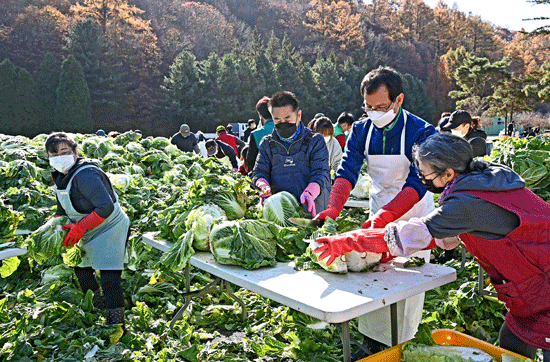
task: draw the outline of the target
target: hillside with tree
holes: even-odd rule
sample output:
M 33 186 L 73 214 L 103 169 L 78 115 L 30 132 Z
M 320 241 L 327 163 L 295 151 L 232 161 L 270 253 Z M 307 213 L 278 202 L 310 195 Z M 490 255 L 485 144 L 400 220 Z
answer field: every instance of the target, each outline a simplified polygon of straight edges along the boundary
M 442 112 L 462 108 L 486 119 L 496 115 L 508 121 L 515 117 L 530 119 L 526 114 L 537 114 L 540 119 L 547 119 L 550 97 L 550 36 L 545 26 L 530 34 L 497 27 L 475 15 L 465 13 L 441 1 L 433 9 L 421 0 L 374 0 L 369 2 L 346 0 L 217 0 L 195 1 L 169 0 L 5 0 L 0 15 L 0 133 L 32 135 L 64 129 L 91 132 L 96 129 L 123 131 L 139 128 L 146 135 L 171 135 L 183 121 L 189 123 L 193 130 L 213 131 L 217 125 L 255 118 L 254 104 L 261 97 L 283 89 L 296 92 L 306 120 L 321 111 L 334 120 L 343 110 L 361 116 L 360 80 L 366 72 L 380 65 L 392 66 L 404 75 L 407 109 L 434 124 Z M 550 11 L 547 0 L 532 0 Z

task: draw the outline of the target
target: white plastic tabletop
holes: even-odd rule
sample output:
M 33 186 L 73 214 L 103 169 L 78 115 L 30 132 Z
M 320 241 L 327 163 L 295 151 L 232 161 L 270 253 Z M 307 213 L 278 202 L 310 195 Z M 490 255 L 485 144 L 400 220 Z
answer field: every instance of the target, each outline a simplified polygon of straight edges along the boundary
M 381 272 L 369 272 L 338 274 L 330 273 L 323 270 L 298 271 L 294 270 L 294 262 L 278 263 L 274 266 L 251 270 L 247 270 L 238 266 L 223 265 L 216 262 L 212 254 L 204 252 L 195 254 L 190 260 L 191 265 L 225 280 L 321 320 L 331 323 L 340 323 L 344 322 L 417 294 L 427 291 L 456 280 L 456 272 L 454 268 L 433 264 L 426 264 L 420 267 L 402 268 L 403 263 L 408 259 L 398 257 L 394 261 L 394 268 Z M 143 241 L 156 247 L 153 233 L 145 233 L 143 237 Z

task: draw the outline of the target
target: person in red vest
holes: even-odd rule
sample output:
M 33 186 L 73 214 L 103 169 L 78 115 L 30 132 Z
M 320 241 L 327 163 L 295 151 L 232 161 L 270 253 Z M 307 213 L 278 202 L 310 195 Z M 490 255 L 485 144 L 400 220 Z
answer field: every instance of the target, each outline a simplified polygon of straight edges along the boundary
M 246 145 L 243 141 L 236 137 L 227 133 L 225 127 L 221 125 L 219 126 L 218 126 L 216 130 L 217 134 L 217 140 L 221 141 L 231 146 L 234 150 L 238 158 L 240 155 L 239 149 L 241 149 Z
M 545 362 L 550 360 L 550 205 L 525 187 L 525 181 L 509 167 L 481 160 L 473 160 L 473 152 L 469 143 L 461 137 L 439 133 L 431 136 L 412 151 L 417 171 L 427 190 L 441 194 L 439 198 L 440 207 L 423 217 L 389 223 L 384 229 L 362 229 L 335 236 L 320 238 L 315 241 L 325 244 L 314 251 L 323 252 L 318 259 L 330 258 L 327 266 L 337 257 L 353 250 L 361 252 L 388 252 L 394 256 L 407 256 L 417 251 L 439 246 L 444 249 L 452 249 L 462 243 L 489 275 L 501 301 L 505 303 L 508 310 L 499 338 L 501 347 L 534 359 L 538 348 L 542 349 Z

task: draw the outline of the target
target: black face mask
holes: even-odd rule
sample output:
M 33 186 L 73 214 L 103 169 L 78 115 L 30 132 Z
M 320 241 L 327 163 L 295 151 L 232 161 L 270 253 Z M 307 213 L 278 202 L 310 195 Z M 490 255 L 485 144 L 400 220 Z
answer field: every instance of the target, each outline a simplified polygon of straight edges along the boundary
M 437 176 L 432 179 L 426 179 L 423 175 L 419 175 L 419 177 L 422 183 L 426 190 L 430 192 L 439 194 L 443 192 L 447 186 L 449 184 L 448 183 L 441 187 L 436 187 L 433 183 L 434 179 L 438 177 L 440 175 L 438 174 Z
M 297 129 L 297 127 L 295 123 L 282 122 L 275 125 L 275 127 L 279 136 L 284 139 L 287 139 L 293 136 Z

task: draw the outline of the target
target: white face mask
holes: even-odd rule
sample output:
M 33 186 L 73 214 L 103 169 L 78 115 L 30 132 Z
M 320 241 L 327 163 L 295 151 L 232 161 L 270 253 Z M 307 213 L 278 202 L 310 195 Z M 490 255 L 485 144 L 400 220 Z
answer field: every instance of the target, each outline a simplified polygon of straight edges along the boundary
M 369 118 L 374 124 L 376 127 L 381 128 L 385 127 L 393 121 L 396 115 L 393 109 L 392 109 L 387 112 L 375 111 L 367 111 L 367 114 Z
M 328 144 L 329 140 L 330 141 L 332 137 L 330 136 L 324 136 L 325 143 Z
M 70 169 L 75 163 L 76 162 L 75 158 L 73 154 L 69 155 L 65 155 L 57 156 L 49 158 L 49 162 L 52 167 L 56 170 L 62 173 L 67 173 Z

